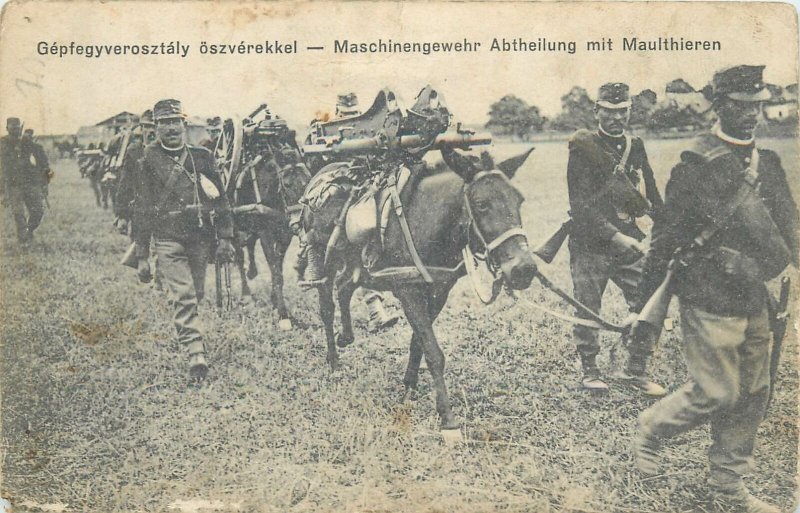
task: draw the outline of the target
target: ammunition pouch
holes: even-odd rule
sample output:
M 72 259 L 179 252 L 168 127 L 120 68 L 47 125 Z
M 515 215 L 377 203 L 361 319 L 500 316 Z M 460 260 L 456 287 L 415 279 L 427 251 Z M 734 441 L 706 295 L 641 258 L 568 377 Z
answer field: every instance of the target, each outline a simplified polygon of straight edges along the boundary
M 780 274 L 792 261 L 792 256 L 787 244 L 762 200 L 754 190 L 744 200 L 734 215 L 734 222 L 744 227 L 754 247 L 758 248 L 758 265 L 765 281 L 771 280 Z

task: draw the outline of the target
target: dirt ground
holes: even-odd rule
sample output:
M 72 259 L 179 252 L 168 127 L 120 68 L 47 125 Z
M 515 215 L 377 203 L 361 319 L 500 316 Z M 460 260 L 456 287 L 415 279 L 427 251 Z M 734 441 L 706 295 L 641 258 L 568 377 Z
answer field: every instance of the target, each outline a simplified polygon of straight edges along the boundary
M 490 306 L 480 305 L 464 279 L 457 285 L 435 327 L 447 359 L 445 376 L 456 413 L 463 421 L 466 443 L 454 449 L 445 447 L 439 434 L 428 373 L 422 374 L 419 401 L 408 406 L 400 403 L 410 330 L 404 320 L 388 332 L 373 336 L 366 332 L 366 311 L 357 294 L 354 306 L 357 342 L 341 352 L 343 369 L 332 375 L 326 368 L 324 342 L 314 293 L 298 289 L 291 268 L 297 243 L 286 258 L 286 297 L 296 325 L 291 333 L 276 330 L 277 317 L 268 305 L 269 275 L 262 256 L 254 289 L 257 305 L 219 313 L 208 299 L 200 306 L 208 331 L 210 379 L 201 389 L 186 386 L 186 358 L 174 340 L 171 313 L 163 294 L 136 282 L 133 271 L 118 265 L 127 240 L 112 230 L 113 214 L 96 207 L 87 181 L 81 180 L 74 161 L 57 161 L 47 215 L 31 249 L 17 249 L 9 219 L 4 219 L 0 266 L 0 331 L 2 335 L 2 494 L 21 511 L 230 511 L 379 513 L 384 512 L 701 512 L 709 437 L 706 427 L 676 438 L 666 447 L 664 474 L 644 481 L 632 470 L 630 446 L 637 416 L 649 403 L 615 383 L 608 397 L 593 398 L 582 393 L 570 326 L 504 296 Z M 775 402 L 760 430 L 751 490 L 789 511 L 794 503 L 797 460 L 797 339 L 792 334 L 785 345 Z M 532 246 L 548 237 L 566 213 L 566 145 L 562 142 L 541 143 L 514 181 L 525 194 L 524 221 Z M 655 378 L 674 390 L 686 376 L 677 329 L 664 335 L 652 365 Z M 645 142 L 661 187 L 686 140 Z M 778 149 L 793 185 L 800 185 L 800 155 L 793 140 L 771 140 L 764 145 Z M 571 291 L 566 245 L 553 264 L 540 266 L 551 279 Z M 599 364 L 610 372 L 625 355 L 613 335 L 606 334 Z M 520 296 L 556 310 L 569 311 L 565 304 L 536 283 Z M 625 314 L 620 293 L 611 289 L 606 295 L 603 315 L 619 321 Z M 508 157 L 524 145 L 499 145 L 495 154 Z M 209 268 L 209 296 L 213 298 L 213 268 Z

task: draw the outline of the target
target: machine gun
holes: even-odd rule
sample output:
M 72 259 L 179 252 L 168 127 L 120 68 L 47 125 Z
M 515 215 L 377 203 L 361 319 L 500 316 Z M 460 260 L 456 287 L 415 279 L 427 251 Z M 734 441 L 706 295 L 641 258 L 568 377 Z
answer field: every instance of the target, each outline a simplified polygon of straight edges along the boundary
M 335 160 L 347 159 L 359 155 L 389 155 L 406 154 L 419 158 L 426 152 L 447 146 L 465 148 L 472 146 L 491 144 L 491 135 L 460 130 L 460 124 L 455 133 L 447 131 L 451 124 L 451 115 L 441 94 L 428 84 L 418 94 L 412 107 L 408 109 L 403 108 L 396 94 L 389 89 L 381 90 L 370 108 L 362 114 L 344 117 L 330 121 L 314 121 L 303 146 L 304 153 L 311 158 L 319 157 Z

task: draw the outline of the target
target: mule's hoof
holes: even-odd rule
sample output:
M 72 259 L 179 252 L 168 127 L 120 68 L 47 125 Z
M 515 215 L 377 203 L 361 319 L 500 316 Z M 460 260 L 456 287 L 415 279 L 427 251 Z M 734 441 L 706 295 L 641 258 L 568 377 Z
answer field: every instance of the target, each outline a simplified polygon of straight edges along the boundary
M 465 441 L 460 428 L 453 428 L 455 429 L 447 428 L 442 428 L 440 432 L 443 440 L 446 447 L 451 448 L 455 447 L 461 444 Z
M 412 388 L 406 388 L 404 393 L 402 397 L 402 401 L 401 402 L 405 404 L 417 401 L 418 397 L 417 390 Z
M 291 319 L 287 318 L 285 319 L 280 319 L 278 322 L 278 328 L 282 331 L 290 331 L 294 328 L 292 324 Z
M 336 358 L 328 358 L 327 361 L 330 372 L 335 372 L 341 368 L 341 365 L 339 360 L 337 356 Z
M 190 361 L 189 378 L 192 383 L 202 382 L 206 377 L 208 373 L 208 365 L 204 353 L 197 353 L 190 356 Z
M 241 296 L 240 301 L 239 301 L 242 306 L 251 306 L 255 304 L 255 301 L 252 295 L 248 294 L 246 295 Z
M 336 345 L 341 348 L 346 347 L 350 345 L 354 342 L 354 336 L 350 335 L 349 337 L 345 337 L 342 333 L 336 333 Z

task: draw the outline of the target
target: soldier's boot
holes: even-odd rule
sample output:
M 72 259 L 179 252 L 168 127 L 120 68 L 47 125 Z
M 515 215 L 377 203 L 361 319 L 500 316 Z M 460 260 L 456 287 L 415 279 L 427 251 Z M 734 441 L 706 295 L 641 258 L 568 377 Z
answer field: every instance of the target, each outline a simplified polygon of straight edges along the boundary
M 306 250 L 307 263 L 304 275 L 304 280 L 300 282 L 300 285 L 306 287 L 312 287 L 324 284 L 327 280 L 325 273 L 324 263 L 325 259 L 325 246 L 310 243 Z
M 389 328 L 396 324 L 399 319 L 399 315 L 392 315 L 387 312 L 384 306 L 383 298 L 378 294 L 372 294 L 367 300 L 367 306 L 369 315 L 368 326 L 368 332 L 375 333 Z
M 633 441 L 633 446 L 634 466 L 638 471 L 646 476 L 654 476 L 660 473 L 660 465 L 661 457 L 660 453 L 661 447 L 661 440 L 651 434 L 647 428 L 644 419 L 644 413 L 639 418 L 639 423 L 637 431 Z
M 742 485 L 732 490 L 728 489 L 724 489 L 710 488 L 709 495 L 712 511 L 720 513 L 780 513 L 779 508 L 759 499 L 754 496 Z
M 188 344 L 189 360 L 189 371 L 190 381 L 201 381 L 206 378 L 208 371 L 208 365 L 205 356 L 205 349 L 203 343 L 198 341 Z
M 581 360 L 583 372 L 582 385 L 583 389 L 595 394 L 600 394 L 607 393 L 609 389 L 608 385 L 602 378 L 599 369 L 596 364 L 596 355 L 589 355 L 581 354 Z
M 646 357 L 632 354 L 630 355 L 625 369 L 619 373 L 615 377 L 621 380 L 627 386 L 633 390 L 649 397 L 663 397 L 667 392 L 665 388 L 649 379 L 646 372 Z

